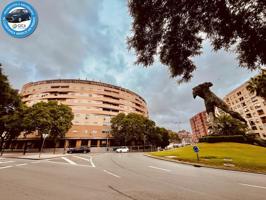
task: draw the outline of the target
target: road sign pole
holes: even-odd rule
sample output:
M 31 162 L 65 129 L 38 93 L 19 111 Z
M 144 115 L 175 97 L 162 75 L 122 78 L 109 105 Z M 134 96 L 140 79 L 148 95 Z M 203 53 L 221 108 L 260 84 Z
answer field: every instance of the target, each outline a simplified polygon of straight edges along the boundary
M 197 157 L 197 161 L 199 161 L 199 153 L 198 155 L 199 151 L 199 147 L 197 146 L 193 146 L 193 151 L 196 153 Z

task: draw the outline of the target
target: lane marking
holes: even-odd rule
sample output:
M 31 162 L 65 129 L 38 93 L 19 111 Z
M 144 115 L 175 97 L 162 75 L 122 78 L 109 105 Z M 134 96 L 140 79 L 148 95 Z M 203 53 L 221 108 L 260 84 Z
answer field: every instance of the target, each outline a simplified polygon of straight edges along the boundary
M 90 156 L 90 160 L 92 167 L 96 168 L 94 167 L 96 167 L 92 160 L 92 156 Z
M 12 166 L 6 166 L 4 167 L 0 167 L 0 169 L 4 169 L 14 167 Z
M 47 162 L 55 164 L 61 164 L 71 166 L 72 166 L 74 165 L 73 164 L 61 162 L 54 162 L 56 161 L 47 160 Z M 73 166 L 79 166 L 84 167 L 92 168 L 92 166 L 86 165 L 76 164 Z
M 171 170 L 166 169 L 158 167 L 152 166 L 148 166 L 151 168 L 160 170 L 170 172 Z
M 80 159 L 85 160 L 89 162 L 90 162 L 90 166 L 93 167 L 95 167 L 94 163 L 92 162 L 92 158 L 91 157 L 88 159 L 78 156 L 74 156 L 74 155 L 72 156 Z
M 20 164 L 15 165 L 17 166 L 23 166 L 27 165 L 27 163 L 24 163 Z
M 78 164 L 69 159 L 65 157 L 61 157 L 62 159 L 73 165 L 77 165 Z
M 12 162 L 16 162 L 14 161 L 3 161 L 5 162 L 0 162 L 0 164 L 11 163 Z
M 119 178 L 121 177 L 109 171 L 105 170 L 103 170 L 104 172 L 117 178 Z
M 266 187 L 262 186 L 252 185 L 248 184 L 240 183 L 240 185 L 251 187 L 263 189 L 266 189 Z

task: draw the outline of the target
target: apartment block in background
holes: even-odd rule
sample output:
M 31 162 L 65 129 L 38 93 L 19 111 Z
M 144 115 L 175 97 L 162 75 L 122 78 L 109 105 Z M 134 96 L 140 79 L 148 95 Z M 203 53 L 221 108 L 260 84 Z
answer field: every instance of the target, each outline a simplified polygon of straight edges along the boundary
M 24 85 L 20 93 L 22 100 L 26 105 L 31 106 L 36 103 L 41 102 L 46 102 L 55 100 L 71 107 L 74 115 L 73 124 L 72 128 L 67 132 L 65 138 L 61 139 L 58 147 L 92 146 L 96 147 L 108 146 L 112 145 L 112 137 L 110 133 L 111 129 L 111 118 L 115 116 L 119 113 L 138 113 L 148 118 L 148 110 L 145 100 L 137 94 L 127 89 L 109 84 L 95 81 L 68 79 L 58 79 L 56 80 L 47 80 L 28 83 Z M 20 138 L 20 140 L 17 148 L 22 148 L 25 142 L 22 140 L 29 140 L 33 148 L 38 146 L 39 137 L 35 135 L 29 135 L 26 139 Z M 49 145 L 48 140 L 45 144 Z
M 250 129 L 255 133 L 259 135 L 262 139 L 266 140 L 266 103 L 263 98 L 259 97 L 254 94 L 251 94 L 245 87 L 249 84 L 246 82 L 239 87 L 235 89 L 224 97 L 224 101 L 231 107 L 231 109 L 241 114 L 241 116 L 245 118 L 247 121 Z
M 199 138 L 203 137 L 204 136 L 208 135 L 207 115 L 206 111 L 204 111 L 197 114 L 190 119 L 190 122 L 192 130 L 192 138 L 193 142 L 197 142 Z

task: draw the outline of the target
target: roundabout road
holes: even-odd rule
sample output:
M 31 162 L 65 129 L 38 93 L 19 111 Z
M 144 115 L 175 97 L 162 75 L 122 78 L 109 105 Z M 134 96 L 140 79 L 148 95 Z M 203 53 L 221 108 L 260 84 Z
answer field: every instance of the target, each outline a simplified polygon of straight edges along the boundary
M 24 200 L 54 200 L 60 199 L 65 200 L 101 199 L 116 200 L 124 199 L 143 200 L 181 199 L 196 200 L 204 199 L 219 200 L 249 200 L 264 199 L 266 195 L 266 175 L 256 174 L 196 167 L 159 160 L 147 157 L 140 153 L 104 153 L 100 154 L 75 154 L 47 160 L 37 161 L 14 159 L 0 159 L 0 175 L 1 185 L 0 189 L 1 199 L 8 200 L 13 200 L 17 199 Z

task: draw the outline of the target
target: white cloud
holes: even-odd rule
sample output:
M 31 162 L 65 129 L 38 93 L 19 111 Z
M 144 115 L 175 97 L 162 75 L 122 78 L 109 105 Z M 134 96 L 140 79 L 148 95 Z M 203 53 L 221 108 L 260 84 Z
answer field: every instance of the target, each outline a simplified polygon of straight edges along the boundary
M 9 37 L 1 28 L 0 35 L 0 60 L 3 64 L 5 72 L 9 75 L 10 80 L 14 87 L 19 88 L 25 83 L 44 79 L 61 78 L 78 78 L 98 80 L 128 88 L 144 97 L 147 101 L 151 118 L 156 121 L 158 125 L 173 129 L 182 128 L 190 129 L 189 120 L 191 116 L 204 109 L 203 101 L 199 99 L 193 99 L 191 92 L 193 87 L 202 82 L 209 81 L 214 83 L 213 91 L 221 97 L 253 75 L 255 74 L 239 67 L 234 55 L 223 51 L 212 52 L 209 42 L 204 43 L 203 54 L 194 59 L 198 68 L 191 82 L 187 84 L 178 85 L 175 79 L 170 79 L 167 67 L 163 66 L 157 62 L 152 67 L 146 68 L 134 65 L 134 53 L 127 51 L 126 38 L 130 33 L 131 20 L 129 16 L 126 1 L 92 0 L 79 0 L 79 2 L 68 0 L 53 1 L 55 0 L 37 1 L 30 1 L 39 14 L 39 24 L 35 33 L 26 39 L 16 39 Z M 9 1 L 0 1 L 1 10 Z

